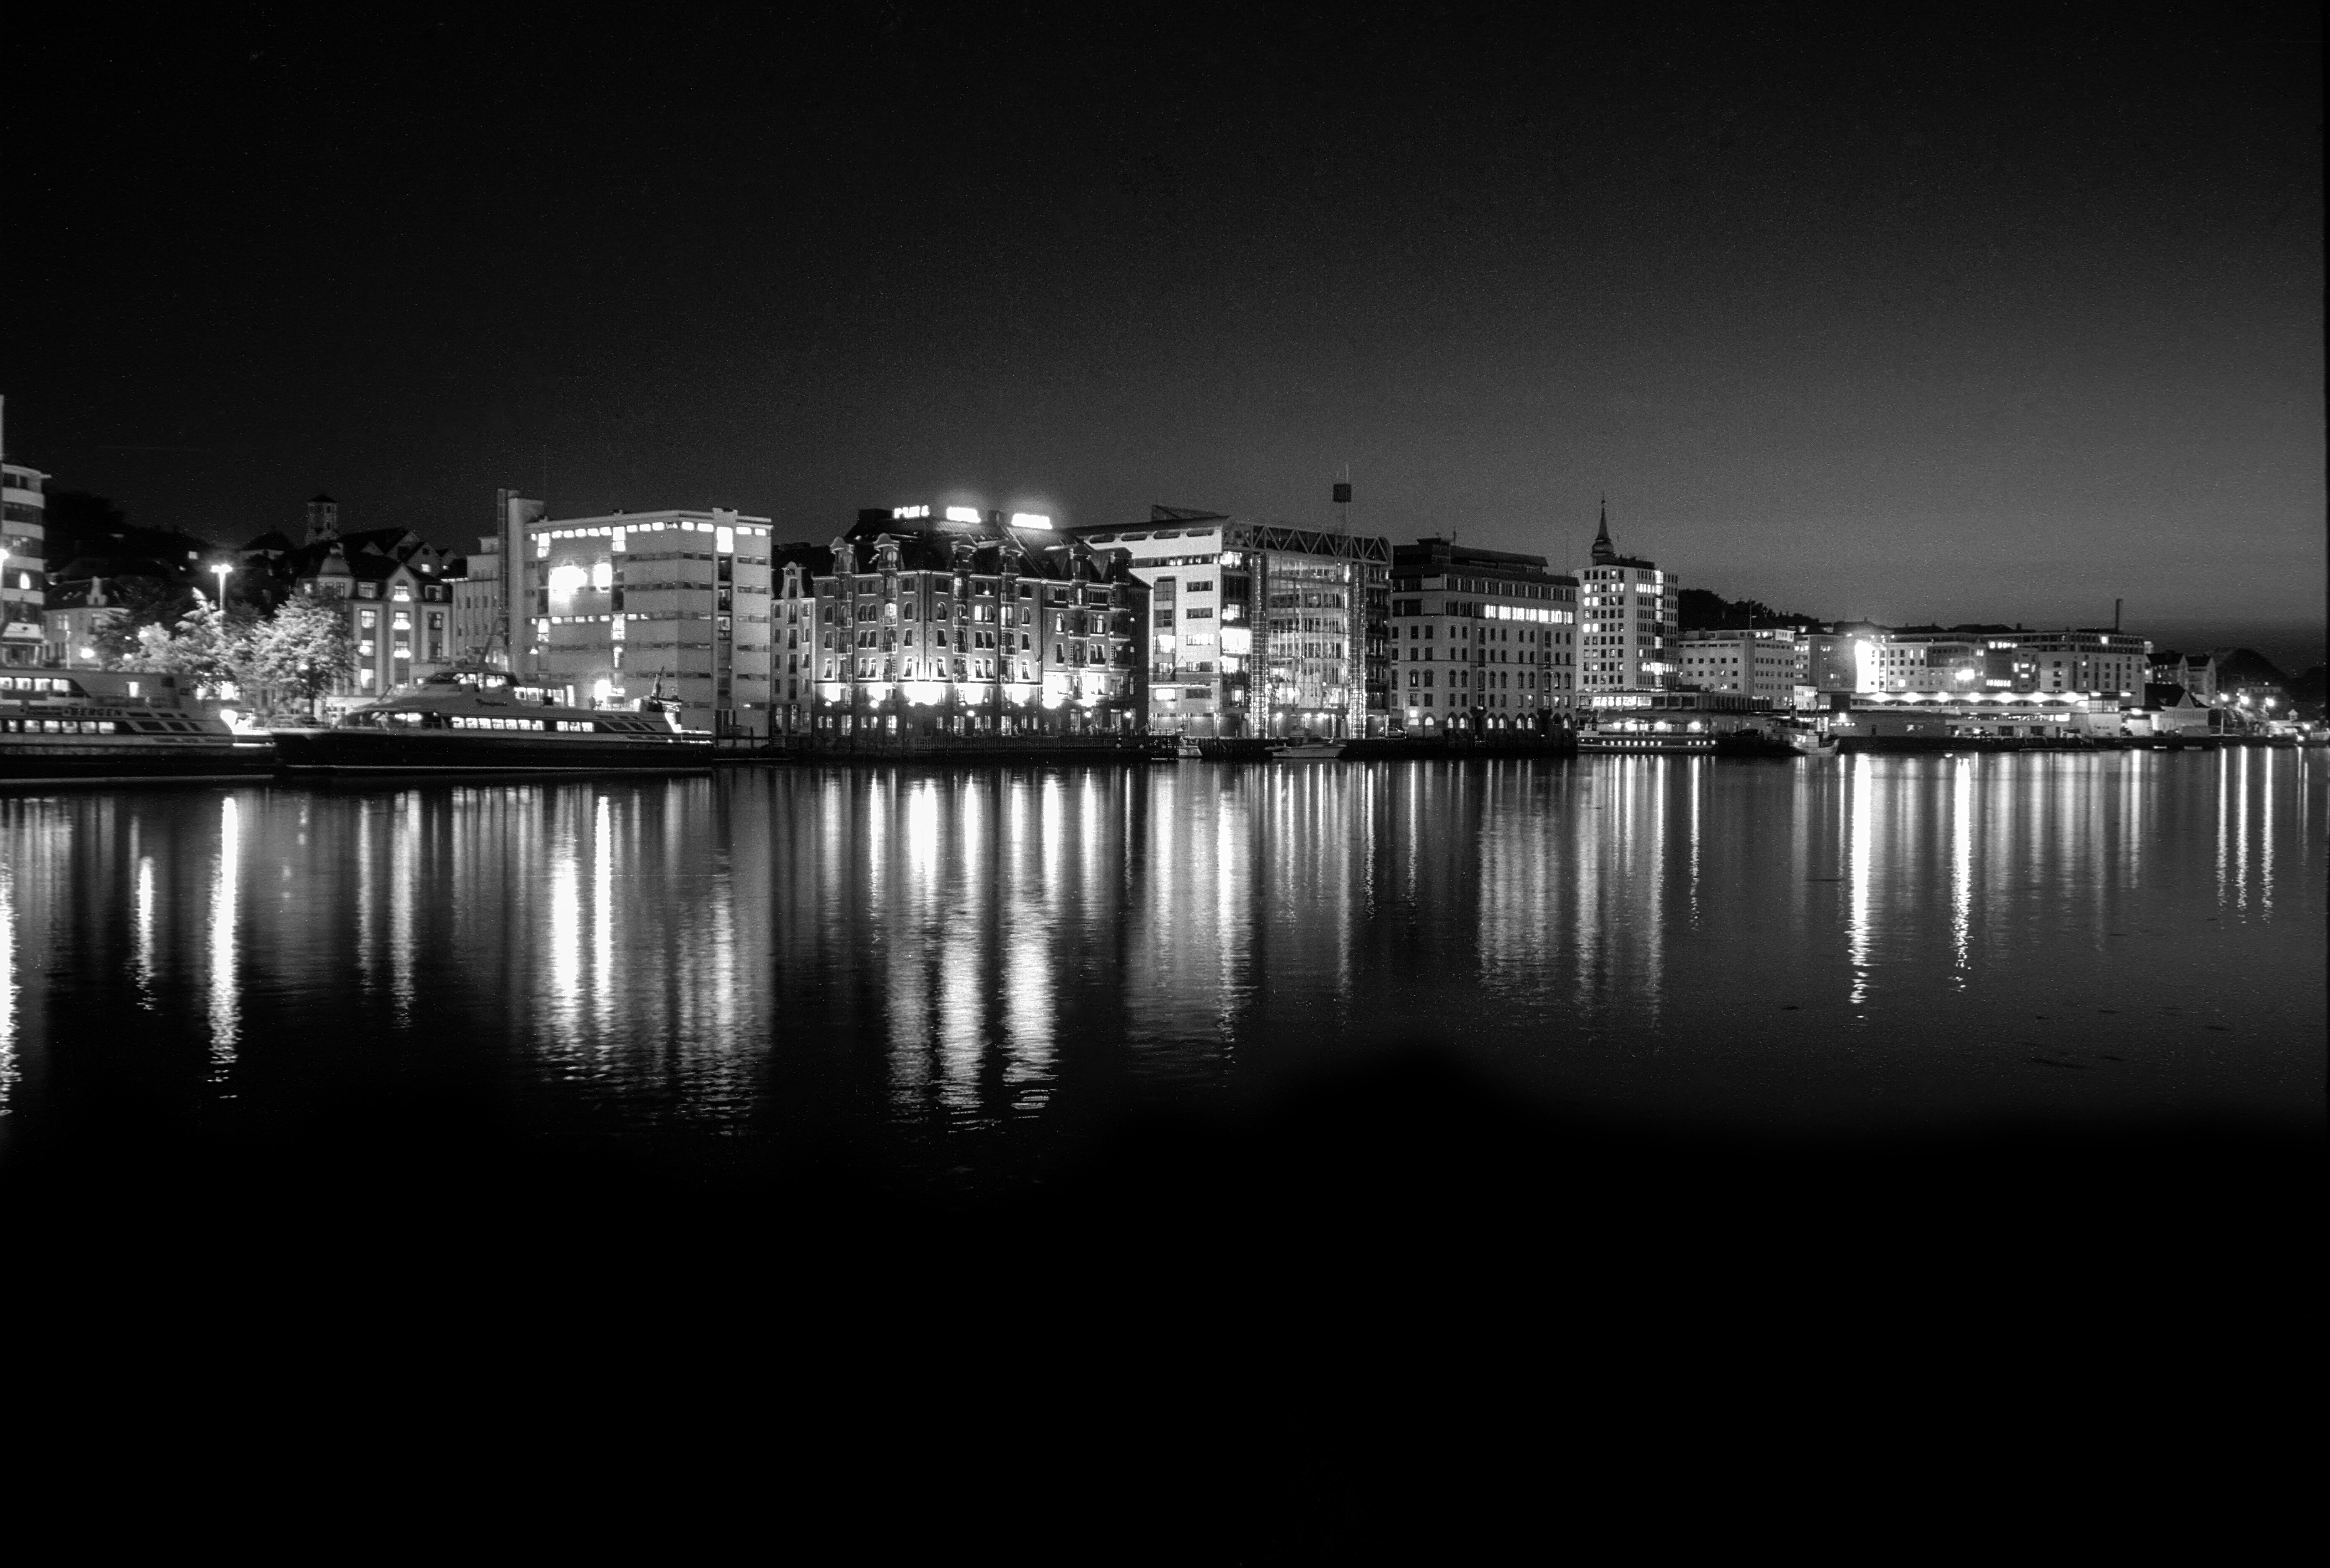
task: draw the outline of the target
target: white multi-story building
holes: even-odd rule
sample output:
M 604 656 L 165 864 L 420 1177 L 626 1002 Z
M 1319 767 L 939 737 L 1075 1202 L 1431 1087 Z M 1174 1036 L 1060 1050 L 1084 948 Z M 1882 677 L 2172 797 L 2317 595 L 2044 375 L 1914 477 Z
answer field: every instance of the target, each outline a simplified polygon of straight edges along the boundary
M 1124 551 L 1132 571 L 1150 590 L 1147 667 L 1150 731 L 1203 737 L 1317 734 L 1339 738 L 1383 733 L 1388 716 L 1388 624 L 1390 545 L 1386 539 L 1236 521 L 1222 514 L 1157 506 L 1147 525 L 1075 530 L 1091 548 Z
M 1544 557 L 1476 549 L 1435 538 L 1393 549 L 1389 665 L 1394 727 L 1418 734 L 1544 729 L 1565 720 L 1577 702 L 1577 615 L 1579 585 L 1576 579 L 1551 572 Z
M 771 701 L 771 521 L 725 509 L 676 509 L 557 520 L 512 506 L 500 564 L 504 590 L 512 593 L 513 670 L 584 704 L 631 703 L 656 694 L 677 704 L 684 726 L 766 735 Z
M 1592 549 L 1592 564 L 1578 573 L 1578 685 L 1590 698 L 1596 692 L 1668 690 L 1674 685 L 1679 585 L 1673 575 L 1661 571 L 1652 562 L 1618 554 L 1608 534 L 1605 506 Z
M 1792 627 L 1731 630 L 1700 630 L 1682 633 L 1674 653 L 1674 685 L 1681 688 L 1743 694 L 1759 706 L 1787 707 L 1795 705 L 1805 656 L 1801 635 Z
M 15 667 L 40 663 L 44 641 L 45 565 L 44 487 L 48 474 L 16 463 L 0 464 L 0 663 Z

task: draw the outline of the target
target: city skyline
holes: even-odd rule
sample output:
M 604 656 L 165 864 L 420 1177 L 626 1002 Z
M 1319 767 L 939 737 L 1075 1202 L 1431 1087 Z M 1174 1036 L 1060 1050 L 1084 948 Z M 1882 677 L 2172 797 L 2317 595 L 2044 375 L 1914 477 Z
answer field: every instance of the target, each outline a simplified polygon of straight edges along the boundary
M 499 486 L 545 490 L 554 515 L 719 505 L 772 516 L 781 537 L 819 540 L 863 505 L 961 500 L 1090 525 L 1136 521 L 1153 502 L 1331 527 L 1329 486 L 1349 469 L 1352 529 L 1402 541 L 1438 534 L 1581 566 L 1604 493 L 1618 538 L 1694 586 L 1836 619 L 2109 625 L 2112 605 L 2164 645 L 2250 642 L 2292 666 L 2322 656 L 2319 96 L 2301 11 L 2220 33 L 2137 34 L 2076 18 L 2009 39 L 1864 20 L 1821 37 L 1766 21 L 1720 33 L 1596 22 L 1526 34 L 1467 35 L 1364 16 L 1337 25 L 988 26 L 907 11 L 837 14 L 807 33 L 662 27 L 614 94 L 589 95 L 613 68 L 573 41 L 493 28 L 313 28 L 245 17 L 198 35 L 48 41 L 89 61 L 115 109 L 87 127 L 19 101 L 17 145 L 51 240 L 12 250 L 9 456 L 123 503 L 136 521 L 240 544 L 328 489 L 357 528 L 401 525 L 465 549 Z

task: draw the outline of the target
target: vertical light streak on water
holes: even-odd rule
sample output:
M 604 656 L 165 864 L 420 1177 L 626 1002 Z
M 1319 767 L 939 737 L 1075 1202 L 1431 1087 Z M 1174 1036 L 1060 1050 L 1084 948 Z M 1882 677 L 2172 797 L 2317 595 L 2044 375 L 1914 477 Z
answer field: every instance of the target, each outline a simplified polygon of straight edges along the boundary
M 1605 921 L 1603 871 L 1607 841 L 1619 828 L 1608 807 L 1617 798 L 1611 783 L 1623 759 L 1600 761 L 1588 775 L 1586 786 L 1576 796 L 1575 827 L 1577 883 L 1571 949 L 1577 956 L 1572 1008 L 1579 1017 L 1593 1017 L 1594 985 L 1600 969 Z M 1605 808 L 1598 813 L 1594 808 L 1598 804 Z
M 1954 959 L 1954 983 L 1956 989 L 1964 990 L 1970 968 L 1970 933 L 1972 902 L 1974 787 L 1974 758 L 1961 755 L 1954 760 L 1951 790 L 1952 845 L 1951 910 Z
M 1670 894 L 1665 880 L 1673 759 L 1662 757 L 1643 759 L 1646 764 L 1644 785 L 1649 796 L 1651 818 L 1645 836 L 1649 846 L 1648 884 L 1652 902 L 1643 928 L 1646 981 L 1644 988 L 1648 1025 L 1654 1031 L 1661 1025 L 1664 991 L 1663 954 Z
M 976 1063 L 990 1044 L 989 1000 L 994 979 L 989 955 L 992 944 L 1009 951 L 1019 933 L 1004 912 L 1027 908 L 1029 892 L 1025 861 L 997 853 L 991 874 L 982 832 L 990 797 L 984 779 L 968 778 L 956 780 L 952 874 L 946 867 L 943 842 L 934 855 L 933 918 L 964 929 L 956 961 L 964 971 L 961 994 L 954 1001 L 957 1034 L 964 1037 L 975 1076 L 969 1088 L 974 1096 Z M 1056 916 L 1046 914 L 1047 931 L 1035 944 L 1056 958 Z M 943 836 L 948 819 L 942 813 L 934 818 Z M 1051 908 L 1056 910 L 1056 892 L 1053 893 Z
M 18 1076 L 16 950 L 17 934 L 14 874 L 8 857 L 0 857 L 0 1116 L 7 1115 L 13 1089 Z
M 1087 920 L 1104 904 L 1111 875 L 1110 857 L 1103 852 L 1103 789 L 1101 774 L 1090 771 L 1083 776 L 1078 791 L 1081 807 L 1078 845 L 1081 874 L 1082 909 Z
M 400 796 L 391 828 L 390 912 L 390 985 L 395 1015 L 400 1024 L 410 1025 L 414 997 L 414 901 L 418 858 L 415 841 L 421 827 L 421 792 L 412 789 Z
M 584 980 L 582 945 L 582 905 L 580 854 L 571 802 L 554 799 L 554 826 L 548 846 L 549 875 L 549 994 L 546 1017 L 554 1039 L 572 1046 L 581 1021 L 580 998 Z
M 1857 755 L 1852 758 L 1847 828 L 1847 851 L 1849 884 L 1848 954 L 1852 978 L 1848 1002 L 1857 1008 L 1866 1004 L 1871 949 L 1871 912 L 1873 887 L 1872 865 L 1873 771 L 1869 757 Z
M 1184 804 L 1181 779 L 1191 769 L 1180 764 L 1167 774 L 1157 770 L 1135 777 L 1149 793 L 1148 827 L 1151 849 L 1146 870 L 1148 930 L 1146 940 L 1135 943 L 1134 950 L 1168 951 L 1179 941 L 1175 891 L 1183 854 L 1178 836 Z
M 374 902 L 376 895 L 373 838 L 374 813 L 370 801 L 358 801 L 355 809 L 356 844 L 356 912 L 357 930 L 356 959 L 360 992 L 367 997 L 377 989 L 378 935 Z
M 240 997 L 237 974 L 237 907 L 241 828 L 239 802 L 229 794 L 222 799 L 219 854 L 212 902 L 210 927 L 209 1021 L 212 1037 L 209 1082 L 223 1083 L 233 1064 L 240 1036 Z
M 909 794 L 906 826 L 907 882 L 900 920 L 912 935 L 910 940 L 892 948 L 883 977 L 888 1015 L 892 1093 L 904 1103 L 918 1099 L 929 1083 L 932 966 L 943 930 L 947 911 L 936 890 L 938 833 L 933 783 L 924 779 Z
M 710 937 L 711 995 L 710 1038 L 699 1036 L 698 1046 L 708 1046 L 707 1054 L 724 1061 L 731 1056 L 737 1043 L 737 976 L 738 961 L 733 859 L 725 847 L 714 859 L 708 913 Z M 603 942 L 596 978 L 602 990 L 612 991 L 613 982 Z
M 1688 915 L 1690 926 L 1695 930 L 1700 926 L 1700 873 L 1701 796 L 1706 783 L 1706 760 L 1692 755 L 1685 761 L 1685 778 L 1689 795 L 1688 836 Z
M 140 1006 L 147 1011 L 158 1011 L 155 955 L 156 908 L 156 875 L 155 859 L 150 854 L 138 856 L 133 905 L 135 934 L 134 972 Z
M 1422 797 L 1424 790 L 1424 770 L 1422 763 L 1409 762 L 1403 769 L 1403 805 L 1405 808 L 1404 851 L 1401 860 L 1402 872 L 1399 895 L 1409 911 L 1414 912 L 1417 903 L 1420 843 L 1422 832 Z
M 2262 752 L 2259 767 L 2260 775 L 2259 810 L 2260 820 L 2257 851 L 2258 865 L 2259 907 L 2261 920 L 2270 921 L 2272 910 L 2274 836 L 2273 830 L 2273 805 L 2276 791 L 2278 753 L 2271 750 Z
M 2235 785 L 2236 793 L 2234 837 L 2236 907 L 2245 911 L 2250 906 L 2251 877 L 2249 826 L 2251 788 L 2250 767 L 2251 749 L 2244 746 L 2238 749 L 2238 763 Z
M 2229 895 L 2229 873 L 2231 855 L 2229 840 L 2231 805 L 2227 793 L 2231 760 L 2227 751 L 2221 747 L 2217 754 L 2216 803 L 2217 807 L 2216 863 L 2217 899 L 2220 909 L 2227 903 Z
M 1227 1045 L 1236 1045 L 1238 1016 L 1244 1002 L 1245 974 L 1241 969 L 1241 956 L 1249 952 L 1249 900 L 1244 877 L 1252 876 L 1248 792 L 1242 787 L 1216 796 L 1213 878 L 1215 902 L 1213 936 L 1217 955 L 1215 1016 L 1218 1038 Z
M 1014 1112 L 1039 1110 L 1047 1100 L 1056 1054 L 1054 1034 L 1056 970 L 1063 940 L 1057 887 L 1047 883 L 1042 890 L 1028 887 L 1025 851 L 1014 846 L 1002 855 L 1003 883 L 998 902 L 1014 908 L 1028 908 L 1031 893 L 1042 897 L 1042 929 L 1014 926 L 1002 933 L 1004 1017 L 1003 1074 Z M 966 806 L 961 858 L 964 886 L 977 884 L 980 856 L 976 812 Z M 1089 882 L 1106 860 L 1094 841 L 1083 845 Z M 1097 819 L 1088 808 L 1085 819 L 1089 830 L 1097 831 Z M 1088 800 L 1097 786 L 1088 778 L 1084 785 Z M 1087 918 L 1099 903 L 1087 904 Z
M 596 798 L 592 834 L 592 962 L 588 984 L 594 1030 L 601 1042 L 613 1038 L 614 1012 L 618 986 L 614 973 L 613 824 L 611 798 L 602 794 Z

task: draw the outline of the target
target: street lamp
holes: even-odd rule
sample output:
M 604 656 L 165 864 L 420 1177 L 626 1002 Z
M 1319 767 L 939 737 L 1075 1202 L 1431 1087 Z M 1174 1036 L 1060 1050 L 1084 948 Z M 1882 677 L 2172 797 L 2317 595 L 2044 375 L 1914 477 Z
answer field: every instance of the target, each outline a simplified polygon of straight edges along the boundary
M 208 569 L 219 578 L 219 590 L 218 605 L 223 614 L 225 608 L 226 584 L 227 579 L 236 569 L 230 564 L 220 562 Z

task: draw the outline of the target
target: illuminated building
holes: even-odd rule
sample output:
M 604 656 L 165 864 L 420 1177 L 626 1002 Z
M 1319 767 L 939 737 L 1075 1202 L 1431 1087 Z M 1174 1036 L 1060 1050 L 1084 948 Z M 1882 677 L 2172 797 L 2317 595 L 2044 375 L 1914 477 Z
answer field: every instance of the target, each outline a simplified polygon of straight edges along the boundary
M 1482 550 L 1433 537 L 1392 552 L 1389 666 L 1395 690 L 1394 725 L 1410 733 L 1487 732 L 1507 730 L 1542 730 L 1564 718 L 1577 705 L 1578 581 L 1552 572 L 1541 556 Z
M 529 525 L 543 520 L 547 510 L 542 501 L 523 496 L 510 488 L 497 491 L 494 513 L 496 534 L 479 537 L 476 552 L 447 562 L 445 576 L 450 590 L 452 647 L 455 662 L 510 669 L 515 644 L 504 567 L 507 562 L 524 559 Z
M 770 732 L 772 647 L 770 520 L 724 509 L 673 509 L 579 518 L 549 518 L 524 498 L 505 496 L 507 537 L 519 544 L 497 551 L 503 591 L 516 590 L 512 605 L 513 669 L 584 704 L 631 706 L 653 696 L 675 704 L 684 728 L 762 735 Z
M 1701 631 L 1683 632 L 1674 650 L 1674 684 L 1681 689 L 1744 694 L 1758 707 L 1791 707 L 1795 704 L 1802 656 L 1800 634 L 1792 627 Z
M 328 495 L 317 495 L 307 504 L 306 540 L 295 547 L 279 531 L 263 534 L 242 548 L 238 593 L 270 606 L 291 595 L 336 600 L 344 605 L 355 649 L 354 675 L 336 688 L 336 696 L 374 697 L 425 676 L 450 663 L 450 590 L 444 580 L 444 554 L 412 530 L 394 527 L 344 534 L 339 528 L 339 506 Z
M 23 666 L 39 663 L 44 638 L 45 570 L 45 473 L 16 463 L 0 464 L 0 666 Z
M 857 524 L 822 552 L 790 546 L 781 558 L 774 620 L 780 729 L 836 741 L 944 735 L 1132 734 L 1140 729 L 1146 683 L 1138 648 L 1150 594 L 1119 551 L 1096 551 L 1083 539 L 1053 530 L 1047 516 L 912 505 L 861 512 Z
M 1151 596 L 1145 654 L 1150 731 L 1203 738 L 1308 734 L 1337 738 L 1384 732 L 1389 719 L 1389 543 L 1382 538 L 1240 522 L 1218 513 L 1155 506 L 1147 525 L 1077 530 L 1084 543 L 1122 552 Z
M 1672 688 L 1680 587 L 1672 575 L 1660 571 L 1653 562 L 1620 555 L 1609 537 L 1605 505 L 1592 549 L 1592 564 L 1579 573 L 1579 688 L 1586 691 L 1654 691 Z

